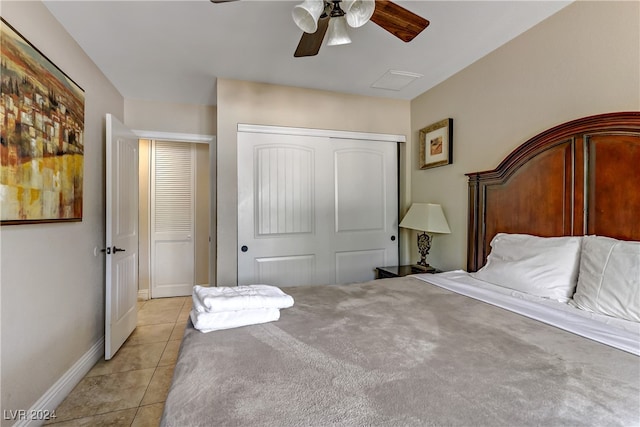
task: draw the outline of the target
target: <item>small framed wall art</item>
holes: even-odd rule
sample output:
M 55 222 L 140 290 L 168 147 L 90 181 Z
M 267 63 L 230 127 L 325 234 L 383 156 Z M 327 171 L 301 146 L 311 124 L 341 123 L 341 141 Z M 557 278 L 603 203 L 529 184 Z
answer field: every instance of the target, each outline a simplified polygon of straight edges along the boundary
M 85 102 L 83 89 L 79 86 L 2 18 L 0 22 L 1 43 L 0 122 L 0 225 L 82 220 L 84 147 L 84 112 Z
M 446 165 L 452 163 L 453 125 L 453 118 L 448 118 L 433 124 L 424 128 L 419 131 L 419 165 L 420 169 L 426 169 Z

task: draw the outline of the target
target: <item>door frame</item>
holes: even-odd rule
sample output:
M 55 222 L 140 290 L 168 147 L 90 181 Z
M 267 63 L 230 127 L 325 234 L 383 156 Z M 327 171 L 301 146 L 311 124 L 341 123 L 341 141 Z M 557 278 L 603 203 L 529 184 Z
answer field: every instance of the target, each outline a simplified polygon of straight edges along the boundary
M 312 136 L 347 139 L 379 141 L 384 141 L 402 143 L 406 143 L 406 136 L 397 134 L 387 134 L 347 131 L 310 128 L 304 128 L 246 124 L 237 124 L 237 132 L 247 132 L 273 134 L 282 134 L 298 136 Z
M 132 129 L 133 133 L 140 139 L 151 140 L 158 140 L 175 142 L 205 144 L 209 144 L 209 165 L 210 171 L 209 175 L 210 191 L 209 222 L 210 231 L 209 242 L 209 282 L 210 286 L 215 286 L 216 270 L 216 227 L 217 223 L 216 216 L 216 193 L 217 191 L 215 183 L 216 173 L 216 148 L 217 140 L 215 135 L 153 131 Z M 144 242 L 140 241 L 138 246 L 146 245 L 146 250 L 149 255 L 150 251 L 150 238 Z M 143 290 L 138 296 L 152 298 L 150 286 L 145 293 Z M 151 259 L 149 256 L 147 261 L 143 267 L 147 272 L 151 272 Z

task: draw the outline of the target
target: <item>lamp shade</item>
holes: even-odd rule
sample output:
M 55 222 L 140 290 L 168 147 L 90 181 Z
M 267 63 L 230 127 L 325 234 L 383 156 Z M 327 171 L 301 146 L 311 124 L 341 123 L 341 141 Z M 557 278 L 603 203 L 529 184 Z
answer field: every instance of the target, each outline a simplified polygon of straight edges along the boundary
M 373 14 L 376 6 L 374 0 L 343 0 L 343 7 L 346 14 L 347 23 L 353 28 L 357 28 L 369 21 Z
M 330 46 L 342 45 L 352 43 L 348 33 L 347 28 L 347 24 L 346 20 L 344 16 L 338 16 L 336 17 L 331 17 L 328 28 L 327 37 L 327 45 Z
M 324 10 L 324 0 L 304 0 L 301 4 L 294 6 L 292 13 L 293 19 L 297 26 L 304 32 L 312 34 L 317 30 L 317 26 L 318 20 Z
M 437 204 L 423 203 L 413 203 L 399 225 L 401 227 L 432 233 L 439 233 L 448 234 L 451 232 L 443 212 L 441 205 Z

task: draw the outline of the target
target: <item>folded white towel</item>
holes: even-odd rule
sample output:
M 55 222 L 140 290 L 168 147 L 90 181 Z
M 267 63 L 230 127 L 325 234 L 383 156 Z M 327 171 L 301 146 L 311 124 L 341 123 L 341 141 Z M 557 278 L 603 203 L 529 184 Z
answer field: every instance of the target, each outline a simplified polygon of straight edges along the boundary
M 193 289 L 193 308 L 199 312 L 218 312 L 244 310 L 264 308 L 273 308 L 277 309 L 288 308 L 294 305 L 294 299 L 277 287 L 269 285 L 254 285 L 231 287 L 204 287 L 197 285 Z
M 194 327 L 202 332 L 209 332 L 218 330 L 229 329 L 244 326 L 264 323 L 278 320 L 280 316 L 280 309 L 270 308 L 262 308 L 258 309 L 218 312 L 219 313 L 199 312 L 194 309 L 191 310 L 190 315 Z

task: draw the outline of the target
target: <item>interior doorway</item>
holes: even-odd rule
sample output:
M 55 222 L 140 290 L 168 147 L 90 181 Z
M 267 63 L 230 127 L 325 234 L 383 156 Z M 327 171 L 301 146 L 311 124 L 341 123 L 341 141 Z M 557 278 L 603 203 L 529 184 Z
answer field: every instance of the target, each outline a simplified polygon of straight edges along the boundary
M 215 151 L 215 137 L 191 136 L 176 138 L 164 133 L 156 134 L 156 138 L 140 139 L 140 169 L 139 253 L 139 284 L 138 299 L 144 299 L 190 295 L 194 284 L 210 285 L 215 265 L 215 248 L 210 243 L 211 205 L 213 184 L 210 161 L 213 157 L 210 151 Z M 184 173 L 184 164 L 179 159 L 184 157 L 175 153 L 187 153 L 192 170 L 189 180 L 192 186 L 185 191 L 190 193 L 192 208 L 187 214 L 192 218 L 191 232 L 186 232 L 182 238 L 174 233 L 157 234 L 157 229 L 165 227 L 164 231 L 176 231 L 166 229 L 167 221 L 170 229 L 172 221 L 179 229 L 184 228 L 183 219 L 185 201 L 173 203 L 175 197 L 159 197 L 169 209 L 165 209 L 160 213 L 162 226 L 158 228 L 154 216 L 154 210 L 157 206 L 154 194 L 154 173 L 164 176 L 172 167 L 172 159 L 176 159 L 176 170 L 179 175 Z M 165 196 L 171 191 L 177 191 L 176 197 L 184 192 L 178 188 L 185 183 L 169 179 L 169 185 L 176 184 L 176 188 L 166 188 L 167 180 L 163 179 L 164 183 L 159 190 Z M 158 171 L 154 163 L 160 156 L 164 163 Z M 156 153 L 158 147 L 163 148 Z M 176 283 L 169 283 L 175 279 Z

